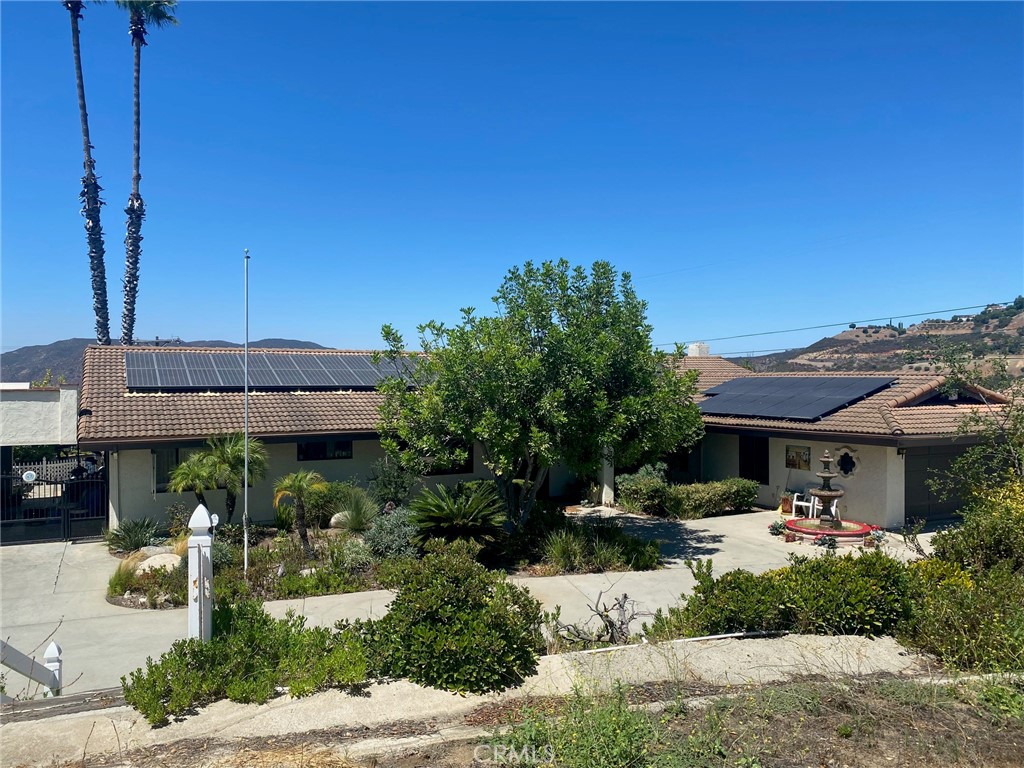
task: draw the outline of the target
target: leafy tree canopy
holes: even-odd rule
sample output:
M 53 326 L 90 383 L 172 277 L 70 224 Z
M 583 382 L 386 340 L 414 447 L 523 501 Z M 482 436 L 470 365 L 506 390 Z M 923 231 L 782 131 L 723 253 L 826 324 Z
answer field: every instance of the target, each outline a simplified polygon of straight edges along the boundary
M 512 521 L 526 517 L 551 466 L 560 461 L 579 474 L 593 477 L 608 454 L 622 467 L 698 442 L 704 430 L 694 399 L 696 373 L 676 374 L 674 367 L 678 355 L 653 350 L 645 303 L 636 296 L 628 274 L 619 275 L 608 262 L 596 261 L 589 271 L 561 260 L 511 269 L 494 298 L 496 314 L 485 317 L 463 308 L 461 321 L 452 328 L 434 320 L 419 327 L 420 351 L 408 352 L 402 337 L 388 324 L 381 330 L 388 349 L 382 356 L 395 364 L 397 374 L 382 383 L 381 431 L 384 449 L 404 465 L 420 471 L 456 465 L 466 460 L 468 447 L 478 443 Z

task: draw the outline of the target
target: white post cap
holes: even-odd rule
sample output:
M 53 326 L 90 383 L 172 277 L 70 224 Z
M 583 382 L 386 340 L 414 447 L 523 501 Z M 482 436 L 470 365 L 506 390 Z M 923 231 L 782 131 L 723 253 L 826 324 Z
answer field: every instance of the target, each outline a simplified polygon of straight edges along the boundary
M 205 505 L 199 504 L 189 519 L 188 527 L 192 529 L 193 533 L 206 533 L 212 525 L 210 514 Z

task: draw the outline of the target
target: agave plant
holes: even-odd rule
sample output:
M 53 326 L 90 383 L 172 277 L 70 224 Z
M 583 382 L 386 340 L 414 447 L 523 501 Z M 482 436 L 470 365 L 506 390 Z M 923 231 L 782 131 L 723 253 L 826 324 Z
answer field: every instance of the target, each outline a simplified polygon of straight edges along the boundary
M 503 505 L 491 486 L 480 486 L 464 494 L 454 494 L 442 485 L 433 492 L 426 488 L 410 505 L 413 515 L 412 520 L 419 530 L 418 538 L 422 542 L 435 538 L 447 541 L 468 540 L 481 545 L 493 541 L 500 533 L 506 518 Z

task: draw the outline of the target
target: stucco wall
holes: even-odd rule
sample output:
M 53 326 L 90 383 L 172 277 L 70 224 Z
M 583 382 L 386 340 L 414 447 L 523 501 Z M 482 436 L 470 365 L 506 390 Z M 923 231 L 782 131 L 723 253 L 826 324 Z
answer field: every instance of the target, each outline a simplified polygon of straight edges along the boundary
M 78 389 L 0 389 L 0 443 L 7 446 L 42 445 L 75 445 L 77 441 Z
M 273 485 L 278 478 L 301 469 L 317 471 L 329 481 L 355 480 L 364 487 L 370 478 L 373 464 L 385 455 L 378 441 L 374 440 L 353 440 L 353 458 L 349 459 L 298 462 L 296 443 L 267 444 L 268 476 L 249 490 L 249 510 L 252 521 L 270 523 L 273 519 Z M 110 525 L 115 526 L 124 520 L 146 517 L 162 522 L 166 519 L 166 507 L 177 502 L 193 508 L 197 503 L 194 495 L 154 491 L 153 460 L 150 449 L 119 450 L 111 456 L 110 467 L 111 500 Z M 460 481 L 490 476 L 476 451 L 474 459 L 474 473 L 432 476 L 427 483 L 452 485 Z M 211 512 L 221 515 L 221 521 L 225 522 L 225 491 L 217 490 L 204 493 Z M 239 496 L 233 523 L 241 522 L 242 500 Z
M 895 448 L 849 443 L 814 441 L 790 438 L 769 438 L 769 484 L 759 487 L 758 503 L 774 507 L 787 489 L 802 490 L 807 483 L 821 484 L 815 473 L 821 470 L 820 458 L 827 449 L 835 460 L 844 450 L 849 450 L 856 460 L 855 471 L 849 476 L 840 476 L 833 482 L 847 492 L 840 502 L 840 514 L 846 518 L 890 528 L 903 526 L 904 522 L 904 480 L 903 461 Z M 739 440 L 737 435 L 708 433 L 701 444 L 704 480 L 718 480 L 738 475 Z M 786 468 L 786 445 L 810 447 L 811 467 L 808 471 Z

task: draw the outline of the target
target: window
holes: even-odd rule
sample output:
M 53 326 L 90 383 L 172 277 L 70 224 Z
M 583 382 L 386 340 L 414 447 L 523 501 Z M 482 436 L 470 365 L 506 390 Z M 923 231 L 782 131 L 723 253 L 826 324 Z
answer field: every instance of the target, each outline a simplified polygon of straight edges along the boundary
M 353 444 L 351 440 L 323 440 L 321 441 L 305 441 L 297 443 L 297 461 L 317 461 L 347 459 L 353 459 Z
M 181 448 L 177 447 L 160 447 L 151 450 L 152 460 L 152 493 L 167 493 L 171 473 L 190 455 L 203 449 L 198 447 Z
M 769 485 L 769 439 L 765 437 L 758 437 L 739 435 L 739 474 L 742 478 L 755 481 L 761 485 Z

